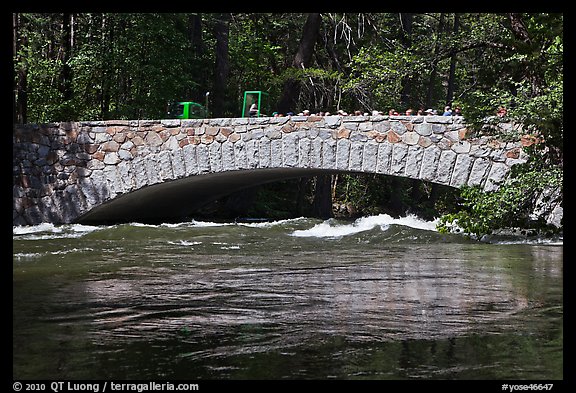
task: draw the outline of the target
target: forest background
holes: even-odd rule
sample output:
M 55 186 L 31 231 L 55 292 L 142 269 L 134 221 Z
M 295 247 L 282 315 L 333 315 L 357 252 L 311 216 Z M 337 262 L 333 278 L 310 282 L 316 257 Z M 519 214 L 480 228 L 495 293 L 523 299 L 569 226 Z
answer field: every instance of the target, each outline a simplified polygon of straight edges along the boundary
M 226 218 L 242 216 L 284 218 L 300 216 L 347 217 L 385 213 L 397 216 L 412 213 L 426 219 L 441 218 L 439 228 L 446 231 L 456 228 L 478 236 L 502 227 L 545 228 L 545 218 L 533 216 L 535 204 L 543 190 L 558 188 L 562 199 L 563 167 L 563 14 L 559 13 L 16 13 L 12 15 L 13 73 L 13 123 L 26 123 L 118 119 L 165 119 L 168 102 L 189 100 L 208 105 L 211 117 L 240 117 L 244 90 L 261 90 L 270 93 L 271 111 L 299 113 L 308 108 L 312 113 L 326 111 L 364 112 L 432 108 L 442 113 L 446 105 L 460 106 L 467 123 L 477 136 L 483 132 L 479 126 L 502 106 L 507 108 L 507 117 L 523 124 L 523 132 L 532 134 L 541 142 L 525 148 L 530 158 L 527 164 L 515 166 L 507 184 L 496 192 L 486 193 L 466 186 L 458 190 L 418 180 L 371 174 L 337 174 L 295 179 L 264 185 L 230 196 L 207 207 L 198 215 Z

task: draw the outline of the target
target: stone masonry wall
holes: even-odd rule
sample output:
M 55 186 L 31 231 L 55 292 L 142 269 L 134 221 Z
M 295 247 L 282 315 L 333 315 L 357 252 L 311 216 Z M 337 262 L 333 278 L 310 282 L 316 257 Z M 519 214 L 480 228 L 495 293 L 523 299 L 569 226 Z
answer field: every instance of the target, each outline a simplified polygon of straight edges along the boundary
M 472 138 L 461 117 L 426 116 L 338 116 L 316 117 L 293 116 L 276 118 L 235 118 L 179 120 L 118 120 L 16 125 L 13 134 L 13 225 L 33 225 L 43 222 L 70 223 L 94 207 L 118 196 L 155 184 L 185 177 L 210 173 L 261 168 L 309 168 L 378 173 L 421 179 L 455 187 L 465 185 L 481 185 L 486 192 L 497 189 L 507 176 L 512 165 L 525 161 L 521 141 L 503 142 L 488 136 Z

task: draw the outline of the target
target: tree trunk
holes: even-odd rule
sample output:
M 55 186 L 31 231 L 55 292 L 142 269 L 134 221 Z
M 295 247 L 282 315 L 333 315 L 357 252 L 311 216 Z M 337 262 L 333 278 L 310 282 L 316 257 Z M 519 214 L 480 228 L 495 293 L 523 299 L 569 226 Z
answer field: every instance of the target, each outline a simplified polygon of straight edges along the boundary
M 309 13 L 303 28 L 302 38 L 299 45 L 299 48 L 292 63 L 293 68 L 301 69 L 309 66 L 313 54 L 316 41 L 317 41 L 321 22 L 321 13 Z M 286 113 L 290 111 L 295 111 L 297 101 L 300 91 L 300 81 L 290 78 L 285 82 L 282 95 L 278 105 L 278 111 L 281 113 Z
M 395 216 L 402 216 L 405 212 L 405 205 L 402 200 L 402 195 L 404 188 L 404 184 L 402 179 L 393 175 L 390 179 L 391 195 L 390 194 L 389 207 Z
M 518 13 L 509 13 L 509 17 L 513 34 L 519 40 L 526 44 L 530 44 L 531 40 L 527 29 L 523 21 L 522 15 Z
M 26 45 L 26 36 L 24 35 L 20 36 L 21 22 L 21 15 L 17 13 L 13 13 L 13 17 L 12 21 L 13 25 L 13 53 L 15 60 L 15 66 L 16 78 L 13 78 L 13 87 L 14 91 L 13 96 L 13 122 L 22 124 L 27 123 L 27 70 L 26 61 L 21 59 L 19 52 L 22 46 Z
M 406 49 L 410 49 L 412 45 L 412 34 L 413 18 L 414 14 L 410 13 L 400 13 L 400 18 L 402 30 L 400 39 L 403 47 Z M 401 92 L 400 101 L 403 106 L 408 107 L 411 103 L 411 92 L 412 88 L 411 77 L 408 75 L 403 77 L 402 82 L 402 88 Z
M 446 103 L 447 105 L 451 105 L 454 97 L 455 72 L 457 56 L 457 52 L 453 51 L 451 58 L 447 90 Z M 459 15 L 457 12 L 454 16 L 453 34 L 455 38 L 457 36 L 459 29 Z
M 72 97 L 72 70 L 69 63 L 69 60 L 71 56 L 73 35 L 72 31 L 73 27 L 73 13 L 63 13 L 62 34 L 61 43 L 62 55 L 61 59 L 62 63 L 61 84 L 60 89 L 63 95 L 63 100 L 68 102 Z
M 311 180 L 313 178 L 307 177 L 301 177 L 298 182 L 298 191 L 296 205 L 295 209 L 297 215 L 301 216 L 305 216 L 306 204 L 306 198 Z
M 100 102 L 100 115 L 101 119 L 108 119 L 111 98 L 110 85 L 110 80 L 107 69 L 106 63 L 103 67 L 101 77 L 101 84 L 99 100 Z M 106 14 L 103 13 L 101 23 L 101 38 L 103 42 L 107 45 L 107 49 L 110 50 L 113 37 L 111 30 L 111 23 L 108 18 Z
M 440 15 L 437 32 L 432 63 L 432 68 L 429 76 L 427 97 L 426 98 L 426 107 L 430 108 L 432 106 L 434 98 L 433 96 L 434 88 L 434 83 L 436 78 L 439 59 L 438 55 L 440 50 L 440 38 L 443 32 L 444 28 L 444 24 L 445 16 L 443 12 Z
M 229 27 L 231 18 L 231 14 L 228 13 L 224 14 L 218 14 L 214 30 L 216 41 L 216 52 L 214 93 L 212 101 L 212 113 L 214 117 L 224 117 L 226 97 L 225 91 L 230 70 L 228 46 L 229 42 Z
M 315 186 L 314 199 L 313 204 L 312 215 L 317 218 L 326 219 L 333 217 L 332 204 L 332 186 L 331 188 L 332 175 L 320 175 L 316 177 Z
M 195 53 L 199 54 L 203 51 L 202 28 L 202 24 L 201 15 L 197 13 L 193 13 L 188 15 L 188 30 L 189 40 Z
M 517 40 L 522 44 L 518 45 L 515 45 L 519 54 L 526 54 L 530 56 L 531 52 L 536 52 L 537 50 L 533 45 L 529 32 L 524 22 L 522 14 L 518 13 L 508 13 L 512 32 Z M 544 78 L 537 72 L 534 69 L 527 60 L 523 60 L 524 66 L 523 73 L 523 77 L 531 83 L 532 92 L 531 93 L 532 97 L 535 97 L 541 94 L 541 90 L 546 84 Z

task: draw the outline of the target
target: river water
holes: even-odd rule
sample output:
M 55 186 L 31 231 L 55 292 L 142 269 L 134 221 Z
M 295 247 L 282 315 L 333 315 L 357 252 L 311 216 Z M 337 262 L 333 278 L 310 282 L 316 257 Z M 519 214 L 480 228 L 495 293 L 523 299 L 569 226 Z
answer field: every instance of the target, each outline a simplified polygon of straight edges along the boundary
M 145 225 L 136 223 L 108 226 L 48 225 L 13 228 L 13 379 L 189 379 L 522 379 L 555 380 L 563 378 L 563 239 L 529 240 L 518 238 L 503 238 L 482 242 L 436 232 L 433 224 L 411 216 L 397 219 L 382 214 L 351 222 L 302 218 L 273 222 L 223 223 L 194 221 L 176 224 Z

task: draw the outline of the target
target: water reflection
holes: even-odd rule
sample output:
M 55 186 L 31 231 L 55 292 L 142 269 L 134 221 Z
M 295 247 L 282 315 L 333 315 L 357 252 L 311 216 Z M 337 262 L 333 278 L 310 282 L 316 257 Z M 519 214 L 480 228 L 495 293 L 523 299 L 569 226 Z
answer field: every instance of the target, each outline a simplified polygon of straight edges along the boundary
M 127 266 L 119 269 L 115 274 L 75 283 L 60 292 L 61 300 L 85 305 L 80 312 L 53 316 L 61 323 L 89 319 L 94 325 L 99 338 L 117 340 L 123 337 L 148 339 L 148 331 L 158 336 L 178 334 L 182 329 L 199 333 L 242 326 L 266 325 L 279 335 L 274 341 L 276 346 L 285 346 L 326 335 L 338 335 L 353 341 L 448 338 L 472 330 L 481 331 L 484 324 L 506 319 L 530 305 L 526 288 L 515 288 L 518 280 L 506 264 L 482 263 L 449 255 L 444 251 L 441 257 L 428 253 L 424 259 L 419 251 L 406 248 L 403 258 L 391 258 L 384 252 L 379 256 L 374 253 L 369 261 L 354 254 L 340 255 L 333 261 L 318 266 L 318 258 L 295 254 L 291 260 L 277 260 L 272 265 L 264 258 L 255 256 L 243 262 L 242 258 L 224 268 L 218 264 L 199 267 L 194 257 L 189 256 L 185 263 L 176 267 L 143 267 Z M 466 253 L 461 244 L 457 246 L 460 255 Z
M 252 378 L 562 378 L 562 246 L 514 244 L 499 245 L 468 242 L 443 243 L 427 234 L 425 243 L 377 238 L 373 233 L 366 237 L 315 241 L 276 234 L 265 237 L 261 232 L 238 232 L 237 226 L 203 234 L 168 227 L 160 237 L 150 236 L 116 240 L 108 233 L 92 239 L 89 252 L 51 252 L 30 258 L 14 259 L 14 377 L 23 378 Z M 88 246 L 76 237 L 65 244 L 59 239 L 62 250 L 84 250 Z M 19 244 L 19 256 L 38 251 L 38 243 L 34 248 Z M 56 245 L 42 246 L 46 249 L 56 249 Z M 412 232 L 406 239 L 420 235 Z

